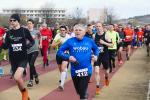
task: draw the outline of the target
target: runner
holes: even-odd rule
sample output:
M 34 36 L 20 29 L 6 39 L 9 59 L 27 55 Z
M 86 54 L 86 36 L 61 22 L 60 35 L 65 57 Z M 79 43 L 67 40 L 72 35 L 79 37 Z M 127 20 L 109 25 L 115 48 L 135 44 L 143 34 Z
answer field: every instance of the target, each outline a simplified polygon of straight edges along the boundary
M 94 64 L 95 72 L 96 88 L 96 95 L 99 95 L 100 93 L 100 65 L 102 64 L 104 69 L 105 69 L 104 75 L 105 79 L 105 80 L 104 82 L 107 87 L 109 84 L 109 76 L 108 78 L 109 74 L 109 56 L 108 47 L 112 47 L 113 45 L 112 46 L 111 41 L 109 37 L 107 37 L 104 31 L 102 24 L 98 22 L 96 25 L 97 31 L 97 32 L 95 36 L 95 42 L 97 45 L 100 51 L 100 53 L 98 59 Z
M 43 62 L 43 68 L 44 68 L 49 65 L 48 62 L 48 53 L 49 43 L 51 42 L 52 38 L 52 32 L 49 28 L 48 30 L 47 24 L 43 23 L 40 31 L 40 34 L 42 38 L 42 48 Z
M 5 31 L 6 30 L 2 27 L 0 27 L 0 46 L 2 46 L 4 37 Z M 2 53 L 2 48 L 0 48 L 0 56 Z M 1 61 L 4 59 L 0 59 L 0 64 L 1 66 Z
M 138 28 L 137 37 L 137 43 L 138 41 L 137 46 L 140 48 L 142 48 L 143 41 L 144 33 L 141 27 Z
M 74 26 L 75 33 L 75 37 L 67 40 L 60 48 L 58 51 L 57 56 L 63 57 L 65 59 L 70 61 L 71 63 L 71 74 L 74 85 L 75 88 L 77 93 L 80 97 L 80 100 L 87 100 L 87 94 L 88 82 L 91 76 L 92 72 L 91 58 L 92 60 L 93 58 L 96 62 L 97 57 L 99 53 L 99 51 L 96 45 L 92 39 L 85 37 L 84 38 L 85 32 L 85 27 L 83 25 L 79 24 L 78 24 Z M 69 54 L 67 54 L 63 53 L 67 50 L 69 51 Z M 92 55 L 92 51 L 91 53 L 92 50 L 94 55 Z
M 35 30 L 34 27 L 34 21 L 31 19 L 30 18 L 27 22 L 27 26 L 32 36 L 32 37 L 35 41 L 35 43 L 31 48 L 27 50 L 28 56 L 28 60 L 30 68 L 30 79 L 27 85 L 27 87 L 32 87 L 33 85 L 33 78 L 35 78 L 35 83 L 38 84 L 39 82 L 38 74 L 37 74 L 34 63 L 35 63 L 37 56 L 38 58 L 39 48 L 38 47 L 42 48 L 42 41 L 40 38 L 40 46 L 39 43 L 39 35 L 40 35 L 39 31 Z
M 10 25 L 12 29 L 7 32 L 6 35 L 5 42 L 2 47 L 5 49 L 8 48 L 9 50 L 9 55 L 10 61 L 12 68 L 14 78 L 17 84 L 19 89 L 22 94 L 22 100 L 29 100 L 28 92 L 24 85 L 23 77 L 23 73 L 26 67 L 27 63 L 27 48 L 30 48 L 32 45 L 33 47 L 34 41 L 30 33 L 27 29 L 20 26 L 20 18 L 18 14 L 14 14 L 12 15 L 11 16 L 9 20 L 10 24 Z M 31 41 L 27 44 L 27 40 Z
M 67 74 L 67 72 L 68 60 L 66 60 L 56 55 L 56 59 L 60 73 L 61 74 L 60 77 L 60 82 L 59 80 L 60 83 L 59 88 L 60 90 L 64 90 L 64 85 Z M 54 39 L 52 43 L 52 47 L 55 48 L 57 48 L 58 49 L 64 42 L 70 38 L 70 36 L 67 32 L 67 27 L 65 26 L 60 26 L 60 33 L 57 34 Z M 67 54 L 68 54 L 66 50 L 65 52 Z
M 109 48 L 109 60 L 110 70 L 110 74 L 112 72 L 112 68 L 115 68 L 115 59 L 117 51 L 117 45 L 119 42 L 120 38 L 118 32 L 114 31 L 114 27 L 113 24 L 111 24 L 107 27 L 109 27 L 108 31 L 106 32 L 106 36 L 107 34 L 109 38 L 110 37 L 112 44 L 113 42 L 113 47 L 109 47 L 108 50 Z
M 131 53 L 131 45 L 133 37 L 133 33 L 134 33 L 132 29 L 131 30 L 131 25 L 126 25 L 128 26 L 124 29 L 125 37 L 125 41 L 126 53 L 126 57 L 128 61 Z
M 147 50 L 147 56 L 149 56 L 150 46 L 149 42 L 150 44 L 150 25 L 148 25 L 147 24 L 146 29 L 144 33 L 144 38 Z
M 119 65 L 121 65 L 123 62 L 122 57 L 122 53 L 124 44 L 124 40 L 125 36 L 124 37 L 123 27 L 121 26 L 119 26 L 118 29 L 119 36 L 120 38 L 117 48 L 117 53 Z

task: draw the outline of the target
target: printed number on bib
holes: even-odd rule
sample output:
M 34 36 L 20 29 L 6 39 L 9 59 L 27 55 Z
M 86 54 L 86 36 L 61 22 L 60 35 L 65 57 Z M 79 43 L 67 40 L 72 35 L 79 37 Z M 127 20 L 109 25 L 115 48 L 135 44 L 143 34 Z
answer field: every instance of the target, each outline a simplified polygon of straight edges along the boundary
M 13 51 L 22 51 L 22 44 L 21 43 L 19 44 L 12 44 Z
M 78 77 L 88 76 L 88 68 L 83 68 L 85 69 L 76 70 L 75 73 L 76 73 Z

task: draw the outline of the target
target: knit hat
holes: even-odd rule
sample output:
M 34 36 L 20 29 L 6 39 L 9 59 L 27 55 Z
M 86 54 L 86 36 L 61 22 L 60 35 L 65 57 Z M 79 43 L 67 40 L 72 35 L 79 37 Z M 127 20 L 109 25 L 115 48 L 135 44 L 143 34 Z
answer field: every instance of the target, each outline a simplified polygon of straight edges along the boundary
M 18 21 L 19 22 L 20 22 L 20 18 L 18 14 L 12 14 L 10 17 L 10 19 L 14 19 Z

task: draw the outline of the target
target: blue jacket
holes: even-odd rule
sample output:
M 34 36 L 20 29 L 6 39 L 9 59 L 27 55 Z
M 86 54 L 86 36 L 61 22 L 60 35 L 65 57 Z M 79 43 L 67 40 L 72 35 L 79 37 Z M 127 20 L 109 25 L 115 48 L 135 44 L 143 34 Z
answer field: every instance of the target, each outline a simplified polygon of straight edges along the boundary
M 74 38 L 71 38 L 66 41 L 59 49 L 57 53 L 57 56 L 59 56 L 67 60 L 69 60 L 69 59 L 70 56 L 74 56 L 79 63 L 80 64 L 76 65 L 75 64 L 71 62 L 71 75 L 72 77 L 77 76 L 81 77 L 83 76 L 87 76 L 92 74 L 91 56 L 93 54 L 97 56 L 99 55 L 99 50 L 97 46 L 93 40 L 87 37 L 83 37 L 83 39 L 82 40 L 78 40 L 75 36 Z M 64 51 L 65 51 L 68 50 L 69 52 L 69 54 L 65 54 Z

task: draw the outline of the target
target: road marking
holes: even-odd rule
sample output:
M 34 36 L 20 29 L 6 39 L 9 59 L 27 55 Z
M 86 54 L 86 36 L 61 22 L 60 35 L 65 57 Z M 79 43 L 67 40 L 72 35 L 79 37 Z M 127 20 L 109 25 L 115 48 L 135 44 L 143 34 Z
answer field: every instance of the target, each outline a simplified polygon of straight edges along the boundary
M 149 83 L 147 96 L 147 100 L 150 100 L 150 81 L 149 79 Z

